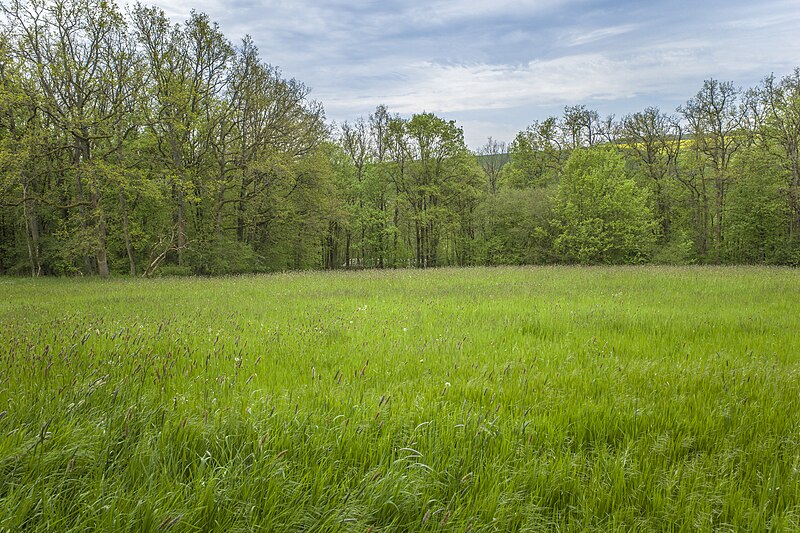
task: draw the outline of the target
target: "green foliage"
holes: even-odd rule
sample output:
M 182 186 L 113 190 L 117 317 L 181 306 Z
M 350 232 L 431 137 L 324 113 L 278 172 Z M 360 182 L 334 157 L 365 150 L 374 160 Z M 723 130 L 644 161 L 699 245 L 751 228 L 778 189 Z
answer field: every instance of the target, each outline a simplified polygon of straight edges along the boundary
M 771 158 L 756 150 L 749 150 L 741 158 L 738 169 L 741 173 L 732 189 L 728 198 L 726 216 L 728 223 L 725 243 L 725 256 L 733 262 L 776 264 L 786 263 L 789 258 L 785 255 L 790 249 L 786 225 L 781 222 L 786 220 L 790 209 L 781 193 L 781 189 L 785 181 L 785 171 Z
M 649 209 L 646 194 L 636 186 L 635 181 L 628 175 L 623 157 L 612 147 L 573 150 L 565 166 L 553 203 L 554 223 L 557 235 L 554 244 L 554 249 L 564 261 L 586 263 L 640 263 L 648 258 L 655 240 L 655 222 Z
M 472 264 L 474 251 L 470 245 L 471 236 L 474 231 L 472 215 L 480 197 L 486 189 L 485 174 L 465 145 L 462 130 L 452 121 L 447 121 L 429 113 L 414 115 L 408 122 L 397 117 L 389 123 L 388 141 L 393 162 L 388 168 L 398 202 L 398 208 L 413 228 L 413 237 L 409 236 L 409 244 L 414 251 L 414 266 L 421 268 L 438 266 L 442 264 Z
M 555 118 L 551 117 L 540 123 L 535 123 L 524 131 L 519 133 L 509 147 L 510 163 L 503 167 L 501 181 L 507 185 L 515 188 L 542 187 L 557 181 L 562 155 L 557 137 L 557 123 Z
M 488 265 L 516 265 L 549 263 L 553 261 L 551 229 L 549 223 L 552 217 L 550 210 L 551 196 L 556 188 L 546 189 L 526 189 L 522 190 L 502 189 L 482 204 L 478 213 L 478 218 L 481 222 L 481 232 L 484 245 L 482 260 Z
M 0 6 L 0 275 L 155 275 L 163 268 L 203 275 L 298 269 L 378 268 L 567 262 L 598 263 L 665 262 L 798 264 L 800 255 L 800 69 L 780 79 L 770 76 L 752 90 L 742 91 L 729 82 L 710 80 L 680 110 L 682 121 L 651 106 L 616 122 L 583 105 L 566 106 L 561 116 L 533 122 L 509 144 L 491 139 L 475 155 L 468 152 L 460 126 L 428 112 L 401 117 L 379 105 L 372 115 L 332 128 L 307 87 L 264 62 L 251 37 L 234 46 L 206 14 L 195 12 L 175 23 L 160 8 L 136 5 L 125 14 L 116 4 L 98 0 L 12 0 Z M 590 150 L 620 151 L 611 164 Z
M 240 274 L 259 270 L 257 258 L 252 249 L 246 244 L 223 234 L 215 236 L 201 247 L 194 248 L 189 255 L 188 261 L 195 273 L 207 275 L 217 275 Z
M 651 258 L 651 262 L 655 264 L 678 265 L 696 264 L 696 257 L 694 253 L 695 245 L 687 232 L 683 230 L 672 231 L 670 239 L 655 249 Z

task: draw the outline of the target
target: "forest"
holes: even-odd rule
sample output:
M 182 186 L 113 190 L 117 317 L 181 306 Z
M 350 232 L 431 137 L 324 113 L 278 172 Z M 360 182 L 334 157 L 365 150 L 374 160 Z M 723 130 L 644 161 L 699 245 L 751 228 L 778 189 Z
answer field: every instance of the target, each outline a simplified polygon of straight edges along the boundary
M 208 16 L 197 12 L 177 24 L 160 9 L 137 4 L 126 12 L 103 0 L 4 0 L 0 33 L 0 274 L 27 276 L 58 275 L 213 275 L 284 270 L 545 264 L 800 264 L 800 71 L 766 76 L 758 86 L 743 89 L 728 81 L 709 79 L 675 111 L 649 107 L 621 117 L 605 117 L 584 105 L 565 106 L 563 114 L 534 122 L 508 143 L 492 139 L 473 153 L 456 123 L 424 111 L 405 118 L 380 105 L 371 115 L 332 125 L 307 87 L 264 60 L 250 37 L 234 45 Z

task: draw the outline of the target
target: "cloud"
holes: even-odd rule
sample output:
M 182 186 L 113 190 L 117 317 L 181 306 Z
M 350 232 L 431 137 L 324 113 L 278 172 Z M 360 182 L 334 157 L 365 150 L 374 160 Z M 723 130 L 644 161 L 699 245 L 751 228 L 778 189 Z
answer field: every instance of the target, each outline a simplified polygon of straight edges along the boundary
M 567 46 L 577 46 L 586 44 L 612 37 L 619 36 L 633 31 L 640 27 L 640 24 L 626 24 L 622 25 L 600 28 L 589 31 L 570 31 L 565 40 Z
M 327 105 L 339 111 L 355 111 L 371 99 L 372 106 L 383 103 L 399 113 L 411 113 L 422 110 L 437 112 L 472 111 L 482 109 L 500 109 L 527 106 L 550 106 L 608 100 L 624 100 L 643 94 L 685 89 L 686 82 L 707 74 L 706 64 L 697 60 L 705 50 L 701 42 L 690 40 L 681 43 L 672 42 L 629 55 L 614 57 L 599 52 L 567 55 L 549 59 L 536 59 L 523 64 L 442 64 L 422 62 L 405 66 L 396 78 L 400 82 L 382 84 L 376 95 L 374 85 L 361 86 L 348 93 L 332 92 L 323 96 Z M 667 79 L 664 75 L 665 71 L 672 73 Z
M 446 0 L 430 2 L 420 2 L 418 6 L 411 8 L 407 14 L 411 16 L 415 23 L 435 24 L 439 25 L 468 20 L 484 21 L 488 19 L 513 17 L 525 19 L 550 12 L 558 8 L 562 8 L 575 3 L 575 0 L 495 0 L 488 2 L 481 0 Z
M 418 0 L 197 0 L 192 6 L 218 21 L 226 35 L 235 41 L 246 34 L 252 35 L 266 61 L 281 67 L 285 75 L 301 80 L 312 89 L 311 96 L 323 103 L 330 118 L 339 122 L 369 114 L 379 104 L 387 104 L 392 111 L 407 114 L 427 110 L 464 122 L 466 136 L 473 139 L 521 128 L 566 105 L 582 103 L 619 114 L 636 111 L 645 105 L 654 105 L 671 112 L 700 88 L 703 79 L 714 77 L 750 86 L 771 72 L 781 75 L 800 63 L 800 43 L 795 34 L 800 15 L 795 0 L 765 0 L 756 4 L 743 0 L 678 0 L 663 4 L 628 0 L 436 0 L 425 2 Z M 178 0 L 155 0 L 171 15 L 179 18 L 189 14 L 187 4 Z

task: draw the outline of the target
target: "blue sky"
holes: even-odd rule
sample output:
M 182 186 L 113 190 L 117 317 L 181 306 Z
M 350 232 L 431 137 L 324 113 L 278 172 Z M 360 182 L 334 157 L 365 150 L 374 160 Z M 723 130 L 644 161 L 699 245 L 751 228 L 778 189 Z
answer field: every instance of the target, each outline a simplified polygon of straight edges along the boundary
M 405 116 L 426 110 L 457 121 L 463 128 L 469 147 L 478 148 L 489 137 L 509 141 L 531 122 L 562 113 L 564 105 L 583 104 L 602 113 L 620 116 L 654 105 L 669 113 L 697 92 L 705 78 L 713 77 L 749 88 L 769 74 L 784 75 L 800 64 L 800 0 L 591 1 L 587 0 L 396 1 L 292 0 L 199 0 L 192 4 L 177 0 L 155 0 L 176 22 L 193 8 L 207 13 L 233 42 L 250 33 L 266 61 L 281 68 L 285 76 L 297 78 L 311 88 L 313 98 L 323 103 L 330 121 L 340 122 L 368 115 L 380 103 Z

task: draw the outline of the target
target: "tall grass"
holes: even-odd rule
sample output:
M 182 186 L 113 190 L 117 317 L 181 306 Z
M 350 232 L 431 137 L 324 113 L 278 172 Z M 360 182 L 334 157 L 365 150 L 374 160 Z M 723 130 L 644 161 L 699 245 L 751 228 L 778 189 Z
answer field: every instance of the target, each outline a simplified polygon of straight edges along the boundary
M 549 267 L 272 275 L 222 279 L 100 280 L 0 280 L 0 530 L 229 531 L 427 531 L 800 530 L 800 278 L 795 270 L 750 268 L 581 268 Z

